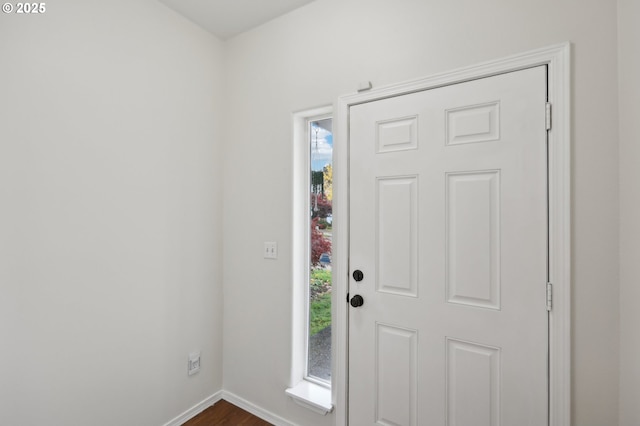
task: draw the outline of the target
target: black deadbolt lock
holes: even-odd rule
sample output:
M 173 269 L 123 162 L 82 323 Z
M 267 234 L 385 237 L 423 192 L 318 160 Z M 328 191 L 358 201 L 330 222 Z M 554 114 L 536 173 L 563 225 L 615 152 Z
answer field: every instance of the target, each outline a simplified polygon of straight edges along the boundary
M 355 270 L 352 275 L 353 275 L 354 280 L 357 282 L 362 281 L 364 277 L 363 272 L 360 270 Z

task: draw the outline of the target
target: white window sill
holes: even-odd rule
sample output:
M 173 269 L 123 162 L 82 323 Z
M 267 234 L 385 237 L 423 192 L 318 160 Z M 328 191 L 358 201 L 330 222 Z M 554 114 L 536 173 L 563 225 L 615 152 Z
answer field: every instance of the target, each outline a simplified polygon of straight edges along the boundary
M 326 387 L 321 386 L 303 379 L 302 381 L 295 386 L 286 390 L 286 394 L 294 400 L 297 404 L 321 415 L 325 415 L 333 410 L 333 406 L 331 402 L 331 389 Z

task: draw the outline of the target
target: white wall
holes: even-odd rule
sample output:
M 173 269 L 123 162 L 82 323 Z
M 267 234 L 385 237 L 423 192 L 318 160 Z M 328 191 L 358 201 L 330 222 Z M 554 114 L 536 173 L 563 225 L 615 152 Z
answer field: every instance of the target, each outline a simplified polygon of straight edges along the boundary
M 221 43 L 154 0 L 66 1 L 47 2 L 47 12 L 40 16 L 0 15 L 0 424 L 28 426 L 144 425 L 159 426 L 222 388 L 221 181 L 220 132 L 222 60 Z M 202 371 L 189 379 L 186 374 L 187 353 L 195 349 L 202 350 Z
M 637 304 L 640 298 L 640 213 L 640 83 L 637 79 L 640 75 L 640 3 L 636 0 L 618 0 L 619 29 L 619 56 L 620 154 L 620 268 L 621 328 L 620 395 L 620 426 L 640 426 L 640 338 L 640 311 Z
M 224 374 L 225 389 L 299 424 L 328 424 L 332 419 L 315 416 L 293 405 L 283 394 L 289 380 L 291 312 L 291 112 L 329 103 L 340 95 L 354 92 L 359 82 L 369 80 L 378 86 L 427 75 L 565 41 L 573 42 L 573 279 L 573 424 L 584 426 L 616 425 L 618 421 L 619 298 L 618 289 L 618 159 L 616 3 L 598 0 L 533 1 L 476 0 L 320 0 L 227 42 L 228 124 L 225 149 L 224 236 L 224 289 L 225 293 Z M 279 258 L 276 262 L 262 259 L 262 241 L 279 241 Z

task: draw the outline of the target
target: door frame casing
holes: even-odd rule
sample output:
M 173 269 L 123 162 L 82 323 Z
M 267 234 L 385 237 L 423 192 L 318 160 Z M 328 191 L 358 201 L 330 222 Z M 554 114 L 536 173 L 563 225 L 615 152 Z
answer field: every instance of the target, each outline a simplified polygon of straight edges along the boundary
M 335 426 L 347 426 L 348 419 L 348 303 L 345 303 L 348 291 L 349 216 L 348 202 L 349 170 L 349 115 L 350 107 L 358 104 L 488 77 L 538 66 L 546 65 L 548 70 L 547 95 L 552 107 L 552 128 L 548 132 L 549 261 L 548 274 L 553 290 L 553 306 L 549 314 L 549 366 L 550 416 L 549 426 L 570 426 L 571 388 L 571 302 L 570 298 L 571 268 L 571 195 L 570 72 L 571 45 L 567 42 L 420 79 L 387 86 L 360 93 L 340 97 L 335 105 L 334 128 L 333 209 L 334 213 L 333 248 L 333 341 L 332 399 L 335 409 Z

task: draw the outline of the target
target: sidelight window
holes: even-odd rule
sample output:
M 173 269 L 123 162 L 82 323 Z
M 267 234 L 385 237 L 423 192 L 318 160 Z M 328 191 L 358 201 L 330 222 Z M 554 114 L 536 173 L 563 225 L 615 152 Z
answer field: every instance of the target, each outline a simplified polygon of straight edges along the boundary
M 296 403 L 318 413 L 325 414 L 333 410 L 331 399 L 332 343 L 332 238 L 334 219 L 332 208 L 333 200 L 333 124 L 331 107 L 323 107 L 296 113 L 293 116 L 293 147 L 292 274 L 292 358 L 290 387 L 285 391 Z
M 332 181 L 333 171 L 333 148 L 332 117 L 308 120 L 309 170 L 309 205 L 308 218 L 309 240 L 308 273 L 309 273 L 307 315 L 308 324 L 307 343 L 307 369 L 306 374 L 308 379 L 328 384 L 331 382 L 331 312 L 332 268 L 331 262 L 332 244 L 332 213 L 333 185 Z

